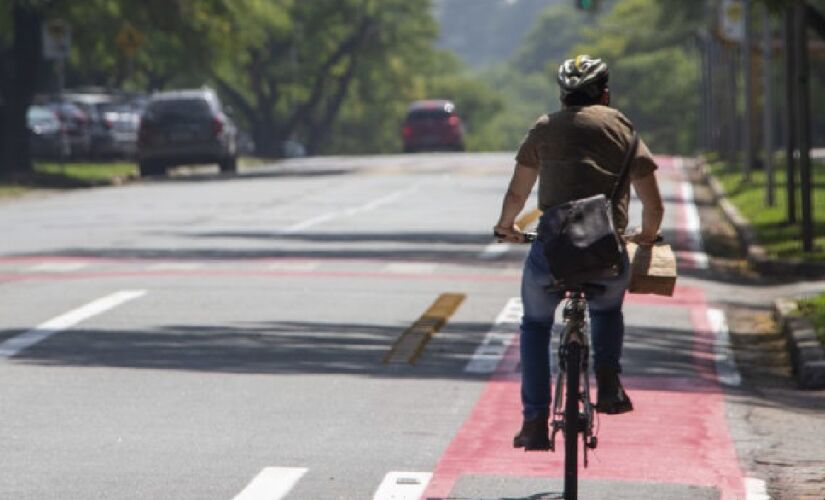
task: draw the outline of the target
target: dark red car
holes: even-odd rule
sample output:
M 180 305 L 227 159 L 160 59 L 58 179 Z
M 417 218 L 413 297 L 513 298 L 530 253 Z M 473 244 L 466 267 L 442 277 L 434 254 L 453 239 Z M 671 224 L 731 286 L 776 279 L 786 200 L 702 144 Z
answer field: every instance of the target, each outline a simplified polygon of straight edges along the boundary
M 447 100 L 425 100 L 413 102 L 410 106 L 402 128 L 404 152 L 429 151 L 440 150 L 463 151 L 465 147 L 464 142 L 464 129 L 461 118 L 457 114 L 454 103 Z

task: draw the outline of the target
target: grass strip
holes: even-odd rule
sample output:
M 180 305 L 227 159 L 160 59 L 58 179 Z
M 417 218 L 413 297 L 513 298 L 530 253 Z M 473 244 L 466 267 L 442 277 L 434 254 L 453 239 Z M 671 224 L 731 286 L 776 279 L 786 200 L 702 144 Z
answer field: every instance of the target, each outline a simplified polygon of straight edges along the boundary
M 37 189 L 69 189 L 111 185 L 138 177 L 138 168 L 136 162 L 124 161 L 114 162 L 36 162 L 33 172 L 0 177 L 0 198 L 12 198 Z M 257 168 L 272 165 L 272 160 L 252 157 L 240 157 L 239 162 L 240 168 Z
M 804 252 L 802 248 L 801 223 L 787 224 L 787 205 L 786 178 L 784 164 L 778 165 L 775 175 L 775 204 L 769 207 L 766 202 L 766 176 L 762 170 L 753 171 L 750 180 L 745 179 L 740 169 L 720 162 L 710 164 L 711 171 L 724 187 L 729 199 L 752 224 L 759 242 L 772 257 L 789 258 L 807 261 L 825 261 L 825 170 L 822 163 L 814 164 L 812 169 L 814 173 L 813 212 L 815 243 L 813 252 Z M 797 210 L 801 203 L 797 198 Z M 797 221 L 801 220 L 801 216 L 797 216 Z
M 44 163 L 35 164 L 35 172 L 52 176 L 63 177 L 80 182 L 88 182 L 92 184 L 106 184 L 111 183 L 116 179 L 122 179 L 137 176 L 137 165 L 133 162 L 89 163 Z

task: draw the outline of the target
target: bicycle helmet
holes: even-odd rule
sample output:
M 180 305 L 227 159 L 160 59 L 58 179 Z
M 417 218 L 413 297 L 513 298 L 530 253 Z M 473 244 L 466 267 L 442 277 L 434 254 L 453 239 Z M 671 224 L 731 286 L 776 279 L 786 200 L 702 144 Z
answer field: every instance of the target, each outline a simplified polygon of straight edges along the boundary
M 562 98 L 575 93 L 583 93 L 592 98 L 597 98 L 602 92 L 608 80 L 609 74 L 607 65 L 600 59 L 592 58 L 588 55 L 580 55 L 573 59 L 569 59 L 560 65 L 557 79 L 560 89 Z

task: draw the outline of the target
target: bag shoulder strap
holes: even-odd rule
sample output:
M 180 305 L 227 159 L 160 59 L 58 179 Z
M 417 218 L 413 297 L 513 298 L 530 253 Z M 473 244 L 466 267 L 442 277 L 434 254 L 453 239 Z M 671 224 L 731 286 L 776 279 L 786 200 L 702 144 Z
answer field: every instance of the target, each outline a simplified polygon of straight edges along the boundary
M 617 203 L 617 199 L 622 190 L 622 189 L 626 182 L 629 175 L 629 167 L 636 155 L 638 148 L 639 138 L 638 133 L 634 131 L 630 147 L 626 153 L 620 173 L 611 193 L 610 198 L 611 203 L 615 204 Z

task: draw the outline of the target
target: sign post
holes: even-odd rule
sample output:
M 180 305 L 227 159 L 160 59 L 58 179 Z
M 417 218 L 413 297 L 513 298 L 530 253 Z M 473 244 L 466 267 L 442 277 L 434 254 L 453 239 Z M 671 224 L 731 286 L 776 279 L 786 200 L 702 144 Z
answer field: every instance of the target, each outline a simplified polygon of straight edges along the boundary
M 43 24 L 42 34 L 43 55 L 45 60 L 54 60 L 57 75 L 58 85 L 58 98 L 59 104 L 62 109 L 63 93 L 65 86 L 65 69 L 66 61 L 70 55 L 71 47 L 71 26 L 65 21 L 61 19 L 51 19 Z M 62 160 L 68 148 L 68 138 L 61 118 L 61 149 L 60 156 Z M 58 113 L 63 113 L 61 109 Z
M 115 42 L 127 59 L 128 67 L 128 76 L 132 78 L 134 70 L 134 59 L 137 52 L 143 44 L 145 40 L 144 35 L 130 23 L 126 22 L 122 27 L 115 38 Z

